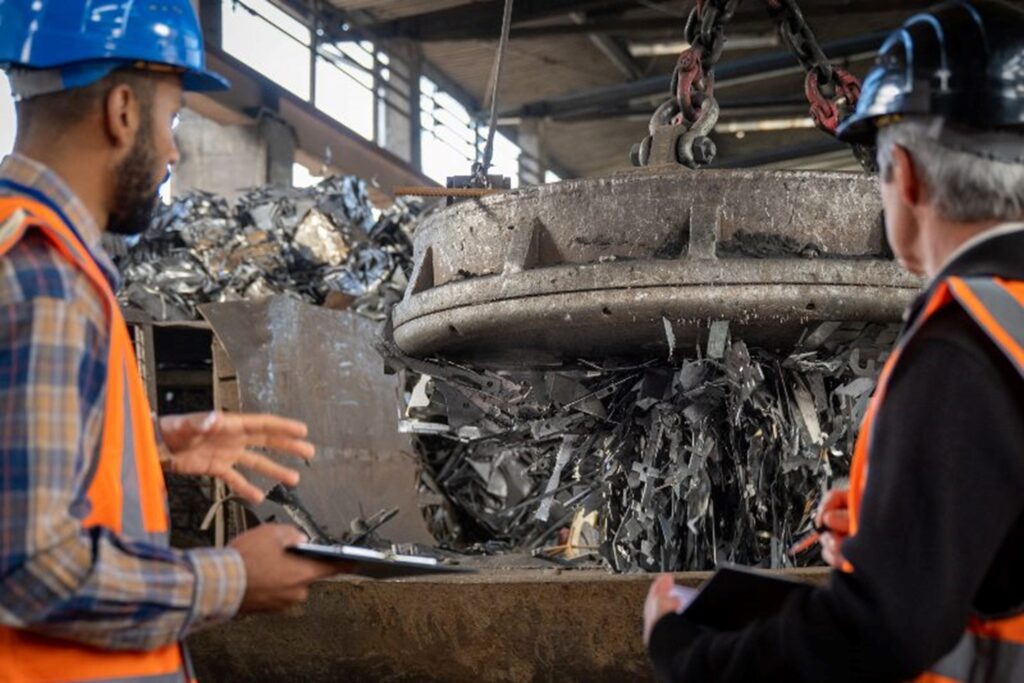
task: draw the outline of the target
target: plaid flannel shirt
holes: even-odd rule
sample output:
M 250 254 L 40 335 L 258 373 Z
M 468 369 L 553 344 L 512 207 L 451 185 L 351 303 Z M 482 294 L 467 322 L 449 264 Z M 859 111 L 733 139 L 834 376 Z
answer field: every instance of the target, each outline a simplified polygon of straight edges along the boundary
M 99 453 L 106 378 L 109 329 L 100 295 L 83 274 L 56 252 L 41 234 L 29 233 L 0 260 L 0 624 L 110 649 L 147 649 L 177 642 L 197 628 L 226 620 L 236 613 L 245 589 L 245 572 L 240 556 L 232 549 L 173 550 L 117 536 L 107 529 L 82 527 L 89 472 Z M 0 162 L 0 177 L 45 195 L 64 212 L 116 289 L 118 275 L 112 263 L 100 246 L 101 231 L 82 203 L 54 172 L 24 156 L 12 155 Z

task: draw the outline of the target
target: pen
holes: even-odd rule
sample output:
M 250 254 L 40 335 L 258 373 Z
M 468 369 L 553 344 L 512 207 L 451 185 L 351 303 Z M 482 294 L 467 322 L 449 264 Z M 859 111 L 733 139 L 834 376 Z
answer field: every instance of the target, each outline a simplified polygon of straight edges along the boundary
M 789 549 L 789 555 L 795 556 L 807 551 L 815 545 L 820 540 L 820 536 L 828 531 L 828 527 L 821 525 L 816 526 L 814 530 L 803 538 L 792 545 Z

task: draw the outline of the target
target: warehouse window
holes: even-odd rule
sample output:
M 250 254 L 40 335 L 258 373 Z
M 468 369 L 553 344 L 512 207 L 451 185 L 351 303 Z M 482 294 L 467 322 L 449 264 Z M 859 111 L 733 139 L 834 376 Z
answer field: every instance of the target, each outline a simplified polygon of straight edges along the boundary
M 320 45 L 318 49 L 316 73 L 316 107 L 368 140 L 374 140 L 373 44 L 365 41 Z
M 376 94 L 374 115 L 377 121 L 375 142 L 385 148 L 390 142 L 387 137 L 388 119 L 389 115 L 388 110 L 389 106 L 394 107 L 395 111 L 401 113 L 404 121 L 408 121 L 408 106 L 398 106 L 394 101 L 395 97 L 389 97 L 389 90 L 397 86 L 402 87 L 407 86 L 407 79 L 402 79 L 399 75 L 392 79 L 392 71 L 389 67 L 390 57 L 386 52 L 378 51 L 377 55 L 380 77 Z
M 495 136 L 494 148 L 490 173 L 504 175 L 511 178 L 513 187 L 518 187 L 519 159 L 522 150 L 513 142 L 498 131 Z M 481 142 L 481 149 L 484 143 L 485 142 Z
M 314 174 L 311 170 L 301 163 L 293 162 L 292 186 L 298 188 L 306 188 L 317 184 L 322 181 L 325 177 Z
M 486 127 L 477 125 L 468 111 L 454 98 L 442 90 L 429 78 L 423 77 L 420 82 L 421 94 L 422 161 L 423 171 L 427 176 L 443 184 L 449 176 L 469 174 L 473 162 L 482 152 L 486 139 Z M 494 150 L 490 172 L 511 177 L 513 186 L 517 186 L 519 147 L 499 132 L 495 137 Z
M 421 101 L 421 153 L 423 173 L 443 185 L 448 176 L 468 174 L 476 153 L 477 133 L 468 111 L 452 97 L 440 90 L 436 84 L 428 78 L 420 78 Z
M 303 99 L 309 99 L 311 31 L 300 22 L 266 0 L 223 0 L 223 48 L 238 59 Z

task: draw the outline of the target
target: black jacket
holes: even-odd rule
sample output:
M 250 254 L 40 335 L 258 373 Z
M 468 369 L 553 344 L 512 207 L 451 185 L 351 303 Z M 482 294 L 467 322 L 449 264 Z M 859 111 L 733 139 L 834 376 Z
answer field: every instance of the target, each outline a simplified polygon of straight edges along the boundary
M 1024 384 L 1017 369 L 957 303 L 940 310 L 910 342 L 894 372 L 877 423 L 858 534 L 844 542 L 843 553 L 855 567 L 855 573 L 832 572 L 828 586 L 809 591 L 791 600 L 777 616 L 732 633 L 709 632 L 673 613 L 660 620 L 653 631 L 649 653 L 661 679 L 688 683 L 748 681 L 776 681 L 821 683 L 906 681 L 936 662 L 958 642 L 970 614 L 994 616 L 1024 608 Z M 1019 230 L 990 237 L 957 256 L 934 282 L 948 276 L 994 275 L 1024 281 L 1024 226 Z M 932 290 L 927 291 L 911 307 L 910 320 L 917 316 Z

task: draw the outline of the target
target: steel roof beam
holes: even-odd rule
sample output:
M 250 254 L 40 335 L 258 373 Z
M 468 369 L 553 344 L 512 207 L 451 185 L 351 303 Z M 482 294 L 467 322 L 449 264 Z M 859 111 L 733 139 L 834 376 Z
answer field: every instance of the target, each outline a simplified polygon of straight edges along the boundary
M 851 150 L 849 146 L 833 138 L 824 135 L 818 140 L 790 145 L 746 154 L 720 157 L 710 164 L 708 168 L 726 169 L 755 167 L 833 152 L 845 150 Z
M 365 30 L 380 38 L 406 38 L 419 41 L 448 40 L 464 39 L 471 36 L 478 39 L 497 38 L 500 33 L 504 0 L 488 0 L 465 6 L 459 6 L 392 20 L 354 26 L 354 30 Z M 513 23 L 519 23 L 596 9 L 620 8 L 625 9 L 637 6 L 632 0 L 517 0 L 513 10 Z
M 541 37 L 587 33 L 635 34 L 646 33 L 681 35 L 684 18 L 674 18 L 668 15 L 650 16 L 621 16 L 626 11 L 648 8 L 635 0 L 517 0 L 511 34 L 513 38 Z M 499 34 L 503 1 L 488 0 L 471 5 L 455 7 L 381 22 L 358 20 L 351 22 L 351 31 L 369 31 L 382 38 L 407 38 L 421 42 L 495 39 Z M 903 10 L 908 12 L 930 5 L 932 0 L 906 0 L 898 7 L 893 6 L 892 0 L 830 0 L 813 5 L 813 20 L 818 21 L 829 17 L 847 19 L 851 16 Z M 767 21 L 767 15 L 760 3 L 742 5 L 733 19 L 733 24 L 755 21 Z M 587 23 L 561 22 L 554 24 L 521 26 L 525 22 L 566 15 L 573 12 L 587 12 Z
M 605 108 L 621 107 L 623 103 L 668 92 L 671 74 L 663 74 L 626 83 L 584 90 L 548 99 L 527 103 L 513 110 L 501 113 L 503 118 L 526 117 L 564 117 L 582 113 L 592 112 Z M 730 80 L 791 68 L 798 65 L 795 58 L 789 51 L 777 51 L 771 53 L 733 60 L 719 64 L 715 69 L 716 84 L 720 85 Z M 888 31 L 880 31 L 826 43 L 821 47 L 832 60 L 877 50 L 887 35 Z

